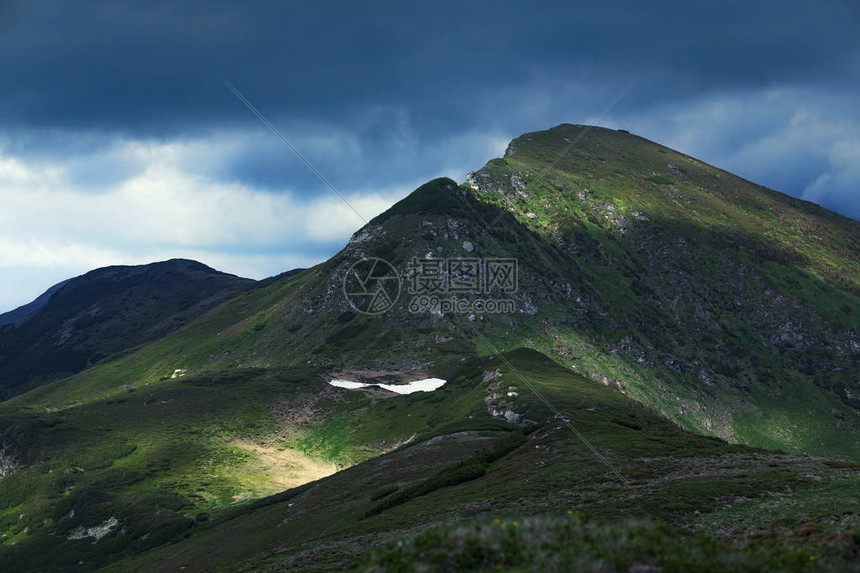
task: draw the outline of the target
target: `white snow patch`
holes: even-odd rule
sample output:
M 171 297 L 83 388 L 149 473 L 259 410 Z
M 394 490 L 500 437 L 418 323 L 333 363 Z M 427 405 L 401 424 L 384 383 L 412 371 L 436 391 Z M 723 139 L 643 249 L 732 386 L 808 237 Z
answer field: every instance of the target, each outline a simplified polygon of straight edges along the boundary
M 427 379 L 414 381 L 404 384 L 370 384 L 344 380 L 331 380 L 329 383 L 334 386 L 349 389 L 356 389 L 371 386 L 377 386 L 386 390 L 400 394 L 409 394 L 420 391 L 425 392 L 433 391 L 443 386 L 447 381 L 436 378 L 429 378 Z
M 349 389 L 356 389 L 364 387 L 369 386 L 369 384 L 343 380 L 333 380 L 328 383 L 334 386 Z

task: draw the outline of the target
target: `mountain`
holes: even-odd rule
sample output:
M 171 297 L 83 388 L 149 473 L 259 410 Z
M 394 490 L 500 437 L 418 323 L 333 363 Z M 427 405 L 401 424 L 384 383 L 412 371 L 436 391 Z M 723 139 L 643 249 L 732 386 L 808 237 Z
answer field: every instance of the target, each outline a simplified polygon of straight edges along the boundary
M 65 280 L 52 286 L 33 301 L 10 311 L 0 314 L 0 327 L 19 323 L 44 306 L 53 294 L 63 286 L 69 280 Z
M 590 378 L 609 384 L 688 429 L 752 445 L 823 455 L 860 457 L 858 309 L 860 305 L 860 224 L 803 201 L 764 188 L 626 132 L 594 128 L 577 142 L 585 127 L 566 125 L 514 139 L 504 158 L 492 160 L 460 186 L 447 178 L 430 181 L 357 232 L 342 251 L 325 263 L 226 304 L 177 334 L 46 391 L 43 402 L 61 408 L 67 401 L 120 392 L 116 379 L 130 379 L 132 385 L 153 382 L 179 368 L 194 374 L 225 367 L 283 367 L 309 361 L 320 369 L 353 369 L 421 371 L 451 360 L 525 347 L 534 348 Z M 409 293 L 415 275 L 414 261 L 431 259 L 514 259 L 518 267 L 516 293 L 489 293 L 490 300 L 513 303 L 513 312 L 444 312 L 439 308 L 415 308 L 421 295 Z M 354 310 L 343 290 L 352 265 L 369 256 L 389 262 L 401 278 L 401 297 L 387 312 L 370 316 Z M 440 280 L 452 278 L 444 268 Z
M 27 388 L 76 373 L 111 355 L 173 332 L 230 297 L 253 285 L 253 281 L 222 273 L 194 261 L 177 259 L 143 266 L 118 266 L 102 268 L 59 284 L 30 304 L 26 318 L 0 330 L 0 397 L 8 397 Z
M 360 552 L 368 570 L 407 570 L 414 559 L 441 570 L 522 567 L 571 568 L 579 555 L 608 570 L 849 570 L 858 551 L 858 458 L 860 223 L 755 184 L 624 131 L 566 125 L 522 136 L 460 185 L 445 177 L 428 182 L 357 232 L 341 252 L 317 267 L 279 276 L 235 295 L 175 331 L 0 404 L 6 474 L 0 481 L 0 556 L 9 567 L 30 570 L 112 567 L 117 570 L 331 570 L 349 566 Z M 374 387 L 353 391 L 328 385 L 332 379 L 391 384 L 429 377 L 449 381 L 438 391 L 400 396 Z M 594 538 L 614 551 L 610 566 L 594 553 Z
M 584 133 L 584 127 L 560 126 L 549 131 L 523 135 L 512 142 L 503 159 L 493 161 L 469 178 L 482 200 L 504 207 L 576 265 L 574 272 L 560 273 L 581 311 L 571 313 L 567 304 L 547 314 L 543 326 L 553 338 L 542 336 L 536 345 L 561 361 L 620 388 L 629 395 L 660 410 L 685 427 L 756 445 L 793 448 L 810 453 L 857 456 L 858 403 L 860 268 L 860 224 L 811 204 L 767 189 L 631 134 L 603 129 L 591 130 L 538 181 L 538 175 L 568 144 Z M 525 192 L 520 182 L 538 182 Z

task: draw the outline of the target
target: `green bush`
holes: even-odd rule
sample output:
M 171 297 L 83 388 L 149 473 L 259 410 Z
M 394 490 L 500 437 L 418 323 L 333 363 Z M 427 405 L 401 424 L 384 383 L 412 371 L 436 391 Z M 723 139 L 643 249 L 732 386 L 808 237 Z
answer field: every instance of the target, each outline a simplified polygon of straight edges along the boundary
M 372 501 L 377 501 L 397 491 L 400 488 L 397 486 L 389 485 L 378 489 L 371 494 L 370 499 Z
M 420 496 L 426 495 L 444 487 L 448 487 L 476 479 L 485 475 L 490 464 L 506 455 L 526 442 L 525 436 L 520 433 L 514 433 L 509 436 L 497 441 L 494 448 L 477 454 L 437 473 L 420 483 L 391 494 L 365 514 L 366 517 L 378 514 Z
M 662 176 L 652 176 L 647 179 L 655 184 L 662 185 L 670 185 L 674 183 L 674 180 L 668 177 Z

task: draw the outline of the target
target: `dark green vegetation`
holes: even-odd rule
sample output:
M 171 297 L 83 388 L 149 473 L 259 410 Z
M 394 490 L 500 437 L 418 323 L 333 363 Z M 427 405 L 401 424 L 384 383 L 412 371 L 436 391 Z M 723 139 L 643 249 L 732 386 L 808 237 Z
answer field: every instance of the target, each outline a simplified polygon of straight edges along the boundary
M 122 348 L 110 347 L 96 364 L 68 378 L 53 381 L 0 404 L 0 563 L 13 570 L 336 570 L 361 560 L 371 570 L 417 560 L 439 570 L 506 568 L 628 570 L 638 565 L 674 570 L 844 570 L 857 565 L 858 467 L 860 224 L 766 189 L 630 134 L 594 128 L 540 179 L 539 175 L 583 128 L 564 126 L 523 136 L 460 186 L 448 179 L 432 180 L 355 234 L 346 248 L 324 264 L 226 293 L 213 309 L 164 331 L 129 327 Z M 428 257 L 517 258 L 520 283 L 516 293 L 487 292 L 486 298 L 515 300 L 514 314 L 410 312 L 410 262 Z M 340 291 L 351 264 L 370 255 L 387 259 L 403 276 L 402 296 L 388 313 L 372 317 L 353 311 Z M 427 374 L 450 381 L 438 391 L 405 396 L 332 388 L 324 382 L 334 375 L 354 379 L 412 379 Z
M 618 525 L 590 521 L 587 517 L 572 513 L 568 518 L 531 518 L 524 521 L 496 519 L 491 523 L 454 527 L 435 527 L 418 535 L 407 544 L 391 543 L 365 558 L 362 569 L 368 571 L 405 572 L 422 571 L 495 571 L 502 570 L 616 572 L 637 571 L 696 572 L 819 571 L 843 571 L 852 568 L 858 541 L 856 536 L 838 537 L 822 548 L 828 555 L 823 562 L 820 555 L 797 547 L 787 540 L 770 548 L 763 548 L 755 541 L 741 547 L 732 547 L 710 536 L 683 538 L 666 525 L 656 526 L 648 521 L 632 521 Z
M 552 522 L 567 517 L 568 511 L 588 512 L 599 520 L 620 520 L 621 525 L 605 534 L 617 535 L 617 550 L 640 559 L 651 554 L 660 559 L 706 532 L 741 554 L 744 534 L 754 535 L 765 557 L 747 559 L 751 564 L 815 559 L 829 566 L 846 565 L 857 546 L 850 528 L 858 526 L 858 515 L 850 500 L 858 495 L 857 465 L 753 450 L 685 432 L 606 387 L 568 372 L 536 352 L 519 351 L 498 359 L 481 359 L 463 367 L 445 401 L 437 401 L 433 394 L 383 399 L 363 398 L 351 408 L 353 437 L 378 435 L 384 415 L 387 436 L 407 436 L 410 418 L 444 416 L 448 408 L 486 394 L 495 382 L 506 388 L 518 382 L 511 369 L 528 373 L 535 384 L 627 481 L 619 479 L 561 420 L 545 419 L 550 413 L 532 396 L 524 403 L 542 423 L 523 429 L 491 425 L 488 414 L 477 409 L 454 429 L 442 426 L 419 434 L 411 443 L 315 483 L 242 507 L 207 511 L 207 521 L 187 520 L 189 535 L 185 540 L 121 561 L 108 570 L 177 570 L 206 571 L 241 566 L 245 570 L 335 570 L 354 562 L 368 547 L 414 535 L 435 524 L 461 522 L 487 525 L 497 518 L 508 522 L 541 515 Z M 638 526 L 623 534 L 628 517 L 645 515 L 664 523 L 657 534 L 667 545 L 643 548 L 641 542 L 624 547 L 625 540 L 642 534 Z M 700 551 L 695 544 L 685 558 L 707 561 L 716 554 L 713 547 Z M 436 553 L 451 549 L 444 539 L 437 539 Z M 484 372 L 497 372 L 500 376 L 485 380 Z M 828 543 L 838 538 L 843 545 L 828 548 Z
M 183 326 L 238 292 L 252 285 L 253 281 L 218 272 L 197 262 L 180 259 L 134 267 L 109 267 L 96 270 L 68 281 L 61 285 L 38 310 L 19 323 L 0 328 L 0 398 L 6 398 L 30 387 L 78 372 L 114 354 L 163 336 Z

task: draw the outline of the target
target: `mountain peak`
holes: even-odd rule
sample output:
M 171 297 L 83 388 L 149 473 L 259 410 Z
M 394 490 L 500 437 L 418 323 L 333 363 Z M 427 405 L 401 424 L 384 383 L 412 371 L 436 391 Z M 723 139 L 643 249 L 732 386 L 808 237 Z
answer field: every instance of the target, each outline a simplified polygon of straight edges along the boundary
M 387 210 L 373 219 L 369 224 L 376 225 L 385 221 L 396 215 L 415 215 L 446 214 L 456 210 L 461 205 L 464 192 L 455 181 L 447 177 L 441 177 L 426 182 Z
M 635 135 L 624 129 L 614 129 L 597 126 L 564 123 L 545 130 L 525 133 L 511 141 L 507 147 L 503 157 L 508 158 L 540 154 L 550 148 L 559 154 L 570 144 L 576 141 L 576 146 L 580 148 L 599 147 L 613 143 L 621 145 L 636 140 L 659 146 L 657 144 Z

